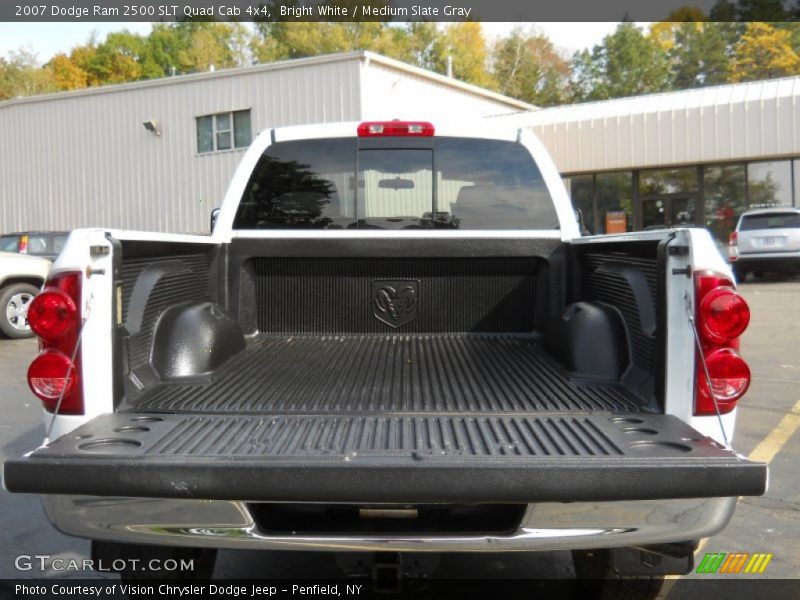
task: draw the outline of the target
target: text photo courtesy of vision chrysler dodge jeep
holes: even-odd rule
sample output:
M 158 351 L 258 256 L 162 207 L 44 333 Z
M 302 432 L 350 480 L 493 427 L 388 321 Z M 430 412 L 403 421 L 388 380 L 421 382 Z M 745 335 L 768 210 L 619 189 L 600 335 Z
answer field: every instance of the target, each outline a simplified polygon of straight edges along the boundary
M 735 290 L 732 275 L 706 230 L 678 229 L 581 238 L 572 207 L 553 163 L 530 132 L 392 121 L 282 128 L 263 132 L 247 151 L 230 185 L 211 237 L 94 229 L 73 232 L 29 318 L 42 346 L 27 375 L 33 392 L 42 400 L 50 435 L 43 447 L 5 464 L 5 484 L 10 491 L 41 493 L 51 522 L 63 532 L 95 540 L 95 553 L 198 552 L 224 548 L 382 552 L 475 552 L 573 550 L 580 569 L 602 558 L 606 569 L 589 573 L 658 575 L 689 570 L 695 542 L 724 528 L 739 497 L 761 495 L 766 487 L 767 467 L 737 454 L 732 447 L 737 402 L 749 386 L 750 374 L 738 342 L 749 321 L 749 308 Z M 640 562 L 648 552 L 660 560 Z

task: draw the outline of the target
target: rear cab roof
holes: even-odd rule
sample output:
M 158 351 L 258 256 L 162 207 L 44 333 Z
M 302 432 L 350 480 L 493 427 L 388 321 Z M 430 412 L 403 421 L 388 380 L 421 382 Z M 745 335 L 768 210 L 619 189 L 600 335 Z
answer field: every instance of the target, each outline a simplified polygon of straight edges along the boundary
M 272 135 L 271 142 L 277 142 L 310 139 L 350 137 L 357 137 L 357 128 L 361 122 L 357 121 L 336 123 L 300 125 L 281 127 L 270 130 L 265 130 L 262 134 Z M 518 141 L 521 133 L 520 128 L 491 126 L 479 121 L 460 122 L 448 121 L 437 121 L 433 123 L 435 131 L 434 136 L 439 137 L 456 137 L 492 139 L 510 141 Z M 412 120 L 404 120 L 400 122 L 431 122 L 425 119 Z M 393 119 L 384 119 L 377 122 L 391 122 Z

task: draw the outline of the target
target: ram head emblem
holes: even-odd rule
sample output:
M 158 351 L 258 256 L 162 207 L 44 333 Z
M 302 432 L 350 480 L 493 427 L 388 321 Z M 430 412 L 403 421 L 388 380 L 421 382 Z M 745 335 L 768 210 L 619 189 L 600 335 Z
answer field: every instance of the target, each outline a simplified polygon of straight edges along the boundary
M 415 280 L 375 280 L 372 285 L 372 300 L 373 314 L 377 319 L 394 328 L 398 328 L 416 317 L 419 297 L 419 282 Z

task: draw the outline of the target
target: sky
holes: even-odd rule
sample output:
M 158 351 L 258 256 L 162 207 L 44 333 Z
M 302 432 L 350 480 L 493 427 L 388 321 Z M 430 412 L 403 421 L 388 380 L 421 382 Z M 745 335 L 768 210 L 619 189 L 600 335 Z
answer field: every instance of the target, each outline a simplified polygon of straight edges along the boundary
M 143 22 L 109 23 L 80 23 L 0 23 L 0 56 L 5 56 L 11 51 L 26 47 L 33 51 L 41 62 L 45 62 L 58 52 L 68 53 L 72 47 L 85 43 L 93 31 L 97 31 L 99 39 L 103 39 L 107 33 L 127 28 L 134 33 L 148 34 L 152 24 Z M 579 50 L 590 48 L 601 41 L 603 37 L 613 31 L 618 23 L 586 22 L 573 22 L 565 23 L 541 22 L 523 24 L 525 27 L 540 31 L 548 36 L 554 44 L 568 56 Z M 492 38 L 509 33 L 518 23 L 482 23 L 486 36 Z

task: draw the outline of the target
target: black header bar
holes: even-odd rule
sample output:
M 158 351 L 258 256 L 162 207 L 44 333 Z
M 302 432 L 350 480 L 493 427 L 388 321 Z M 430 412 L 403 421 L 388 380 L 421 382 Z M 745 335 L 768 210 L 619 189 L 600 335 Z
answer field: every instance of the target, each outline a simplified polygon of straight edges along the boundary
M 0 4 L 0 22 L 135 22 L 200 20 L 205 21 L 335 21 L 339 22 L 376 21 L 410 22 L 415 21 L 455 22 L 462 21 L 503 22 L 616 22 L 625 19 L 636 21 L 653 21 L 666 20 L 670 13 L 686 5 L 686 0 L 561 0 L 557 2 L 540 0 L 224 0 L 3 0 Z M 708 15 L 717 0 L 693 0 L 690 4 Z M 787 19 L 791 18 L 791 6 L 787 3 Z

